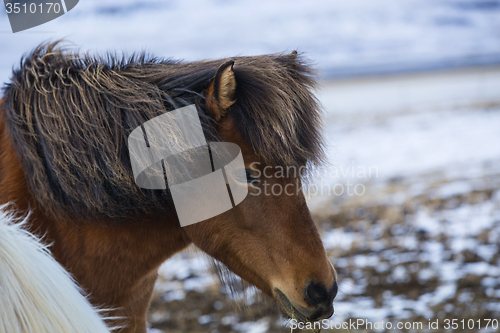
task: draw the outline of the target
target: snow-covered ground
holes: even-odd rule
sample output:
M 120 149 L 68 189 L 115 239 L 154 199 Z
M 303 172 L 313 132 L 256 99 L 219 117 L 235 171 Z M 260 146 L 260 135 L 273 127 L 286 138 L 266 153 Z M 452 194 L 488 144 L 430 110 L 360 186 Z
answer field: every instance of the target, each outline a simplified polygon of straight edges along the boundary
M 484 165 L 500 161 L 500 113 L 497 108 L 500 101 L 500 66 L 480 69 L 469 69 L 362 79 L 350 79 L 325 82 L 317 93 L 324 107 L 324 128 L 327 161 L 324 167 L 313 173 L 317 186 L 311 189 L 311 193 L 322 193 L 319 187 L 329 184 L 362 183 L 377 181 L 385 181 L 399 177 L 407 177 L 440 171 L 472 177 L 484 174 Z M 320 200 L 315 200 L 310 200 L 313 206 Z
M 330 191 L 308 198 L 324 233 L 323 240 L 343 280 L 340 286 L 341 293 L 336 302 L 337 315 L 333 320 L 334 324 L 350 318 L 362 318 L 371 321 L 415 321 L 424 323 L 433 318 L 498 318 L 500 314 L 500 162 L 500 68 L 490 68 L 482 70 L 465 70 L 357 80 L 344 80 L 325 84 L 318 94 L 326 112 L 324 132 L 327 140 L 327 172 L 319 172 L 314 182 Z M 326 184 L 344 185 L 349 182 L 363 186 L 363 195 L 336 195 Z
M 304 51 L 318 66 L 325 77 L 424 69 L 500 62 L 500 0 L 324 0 L 297 1 L 281 0 L 274 1 L 258 0 L 253 1 L 195 0 L 144 1 L 130 0 L 81 0 L 73 10 L 55 20 L 23 32 L 12 34 L 5 10 L 0 12 L 0 81 L 6 81 L 11 67 L 17 64 L 22 54 L 45 40 L 66 38 L 85 50 L 102 52 L 106 50 L 129 53 L 146 50 L 160 56 L 190 60 L 291 51 L 297 49 Z

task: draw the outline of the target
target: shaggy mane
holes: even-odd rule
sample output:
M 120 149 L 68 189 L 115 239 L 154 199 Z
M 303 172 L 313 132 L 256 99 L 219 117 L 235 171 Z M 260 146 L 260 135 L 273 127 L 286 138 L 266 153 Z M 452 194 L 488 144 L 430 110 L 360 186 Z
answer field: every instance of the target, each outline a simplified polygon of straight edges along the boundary
M 22 161 L 30 189 L 40 206 L 55 215 L 68 214 L 89 219 L 108 218 L 139 217 L 154 213 L 162 214 L 173 211 L 168 191 L 145 190 L 138 187 L 133 178 L 126 140 L 132 130 L 146 121 L 168 111 L 191 104 L 196 104 L 207 141 L 218 141 L 215 123 L 205 105 L 203 93 L 215 75 L 217 68 L 230 59 L 186 63 L 139 55 L 128 58 L 109 55 L 105 57 L 81 56 L 52 43 L 41 45 L 21 60 L 19 69 L 14 70 L 11 82 L 4 87 L 4 111 L 8 130 L 15 148 Z M 253 57 L 234 57 L 234 71 L 237 83 L 236 102 L 230 109 L 235 127 L 258 155 L 271 165 L 300 166 L 310 163 L 317 163 L 321 155 L 318 104 L 311 91 L 315 83 L 313 71 L 296 52 L 289 55 L 278 54 Z

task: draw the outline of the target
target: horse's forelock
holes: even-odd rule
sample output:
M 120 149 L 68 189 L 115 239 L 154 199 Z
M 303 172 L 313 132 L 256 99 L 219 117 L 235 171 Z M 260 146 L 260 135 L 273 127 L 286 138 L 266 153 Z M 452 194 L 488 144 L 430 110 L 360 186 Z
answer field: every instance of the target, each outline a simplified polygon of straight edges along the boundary
M 299 57 L 293 53 L 289 55 L 276 55 L 251 58 L 243 58 L 241 62 L 236 61 L 234 69 L 237 83 L 236 103 L 232 112 L 236 128 L 267 163 L 287 167 L 291 166 L 298 167 L 306 165 L 306 163 L 319 164 L 322 158 L 322 142 L 320 133 L 319 112 L 319 105 L 312 91 L 315 86 L 314 71 Z

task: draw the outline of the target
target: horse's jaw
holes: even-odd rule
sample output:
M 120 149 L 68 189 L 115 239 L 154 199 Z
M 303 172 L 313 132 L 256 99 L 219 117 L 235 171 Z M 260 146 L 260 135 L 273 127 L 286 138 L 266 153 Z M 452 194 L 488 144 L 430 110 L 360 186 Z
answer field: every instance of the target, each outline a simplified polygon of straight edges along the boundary
M 321 308 L 307 309 L 302 306 L 298 305 L 294 305 L 282 291 L 276 288 L 274 290 L 274 295 L 276 300 L 279 305 L 281 310 L 285 316 L 290 319 L 294 319 L 299 322 L 312 322 L 320 320 L 330 318 L 334 312 L 333 303 L 327 308 Z

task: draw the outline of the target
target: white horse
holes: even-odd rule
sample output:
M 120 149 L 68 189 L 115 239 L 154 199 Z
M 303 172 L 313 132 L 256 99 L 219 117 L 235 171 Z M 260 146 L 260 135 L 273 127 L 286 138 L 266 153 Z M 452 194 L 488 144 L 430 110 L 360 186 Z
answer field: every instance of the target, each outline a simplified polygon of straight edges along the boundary
M 36 237 L 23 228 L 28 217 L 21 221 L 16 219 L 6 211 L 6 206 L 2 205 L 0 209 L 0 333 L 56 333 L 60 332 L 69 333 L 93 333 L 110 332 L 99 313 L 82 294 L 80 289 L 69 274 L 51 255 L 47 247 Z

